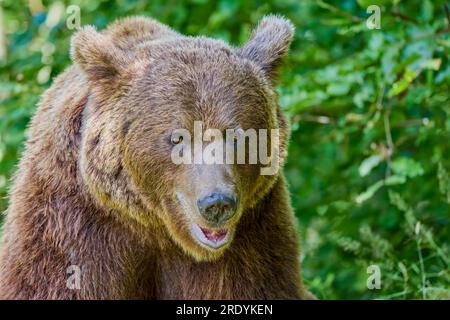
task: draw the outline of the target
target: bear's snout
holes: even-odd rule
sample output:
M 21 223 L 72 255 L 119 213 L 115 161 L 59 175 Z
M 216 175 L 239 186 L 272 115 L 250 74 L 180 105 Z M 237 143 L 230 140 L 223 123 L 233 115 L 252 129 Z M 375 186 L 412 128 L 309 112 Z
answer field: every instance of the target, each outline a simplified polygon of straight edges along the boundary
M 197 201 L 197 205 L 200 213 L 204 219 L 213 224 L 217 225 L 221 225 L 233 217 L 236 212 L 237 205 L 234 197 L 230 195 L 223 193 L 213 193 Z

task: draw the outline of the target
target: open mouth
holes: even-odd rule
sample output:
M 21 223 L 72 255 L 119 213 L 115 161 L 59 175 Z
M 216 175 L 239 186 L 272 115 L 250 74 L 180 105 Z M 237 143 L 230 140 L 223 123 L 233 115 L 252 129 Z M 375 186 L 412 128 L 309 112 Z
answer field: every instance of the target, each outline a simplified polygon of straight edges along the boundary
M 198 224 L 194 223 L 192 225 L 193 233 L 197 240 L 208 247 L 216 249 L 222 246 L 227 243 L 229 233 L 228 229 L 220 228 L 208 228 L 200 227 Z

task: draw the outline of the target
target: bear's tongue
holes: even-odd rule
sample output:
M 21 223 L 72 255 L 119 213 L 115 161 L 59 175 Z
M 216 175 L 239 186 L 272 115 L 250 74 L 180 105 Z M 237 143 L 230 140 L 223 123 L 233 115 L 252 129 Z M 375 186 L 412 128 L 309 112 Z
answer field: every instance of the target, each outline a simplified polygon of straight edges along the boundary
M 208 240 L 216 242 L 222 240 L 226 236 L 228 231 L 225 229 L 212 229 L 200 228 L 205 236 Z

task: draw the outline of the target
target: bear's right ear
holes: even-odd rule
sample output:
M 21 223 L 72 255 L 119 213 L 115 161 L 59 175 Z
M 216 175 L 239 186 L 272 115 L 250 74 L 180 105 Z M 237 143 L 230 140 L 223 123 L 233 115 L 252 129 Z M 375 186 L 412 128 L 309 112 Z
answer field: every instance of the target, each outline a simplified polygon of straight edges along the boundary
M 282 60 L 287 53 L 294 34 L 294 26 L 289 20 L 277 15 L 269 15 L 264 17 L 253 31 L 250 39 L 242 48 L 238 49 L 238 54 L 243 57 L 252 60 L 261 67 L 273 84 L 275 85 L 278 68 Z
M 96 31 L 94 27 L 90 26 L 85 26 L 72 37 L 71 44 L 71 55 L 73 62 L 79 66 L 90 81 L 97 82 L 111 82 L 118 78 L 119 75 L 124 72 L 126 68 L 132 60 L 129 53 L 117 48 L 110 39 L 110 38 Z

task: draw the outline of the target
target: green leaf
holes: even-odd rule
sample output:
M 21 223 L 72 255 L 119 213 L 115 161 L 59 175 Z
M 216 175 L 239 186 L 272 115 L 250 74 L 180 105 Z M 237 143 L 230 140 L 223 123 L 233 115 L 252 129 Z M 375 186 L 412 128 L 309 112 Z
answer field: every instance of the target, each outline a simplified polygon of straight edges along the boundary
M 406 90 L 414 79 L 416 78 L 419 73 L 417 71 L 413 70 L 406 70 L 402 78 L 393 84 L 393 85 L 388 94 L 391 97 L 398 95 Z
M 406 212 L 409 208 L 409 207 L 404 200 L 400 194 L 392 190 L 389 190 L 388 192 L 390 203 L 396 207 L 401 211 Z
M 410 158 L 402 157 L 400 157 L 395 159 L 392 163 L 392 170 L 396 175 L 412 178 L 423 175 L 424 174 L 424 170 L 421 164 L 417 162 Z
M 433 3 L 429 0 L 423 0 L 422 3 L 421 13 L 420 14 L 421 20 L 426 22 L 430 21 L 433 17 Z
M 395 185 L 402 184 L 406 182 L 406 178 L 405 176 L 397 175 L 393 175 L 385 179 L 384 183 L 386 184 L 384 185 L 390 186 Z
M 450 176 L 448 172 L 443 165 L 441 161 L 440 163 L 439 161 L 438 166 L 437 176 L 439 184 L 439 189 L 442 195 L 445 197 L 447 202 L 450 203 Z
M 367 190 L 360 194 L 355 198 L 355 202 L 358 204 L 360 204 L 368 200 L 373 197 L 376 192 L 384 185 L 384 181 L 382 180 L 381 180 L 370 186 Z
M 358 170 L 361 177 L 363 177 L 369 174 L 372 170 L 374 168 L 382 161 L 382 157 L 379 155 L 373 155 L 369 157 L 363 160 L 363 161 L 360 165 Z
M 327 88 L 327 94 L 331 95 L 332 96 L 341 96 L 345 95 L 349 93 L 351 87 L 350 84 L 346 83 L 332 83 L 334 84 L 330 84 Z

